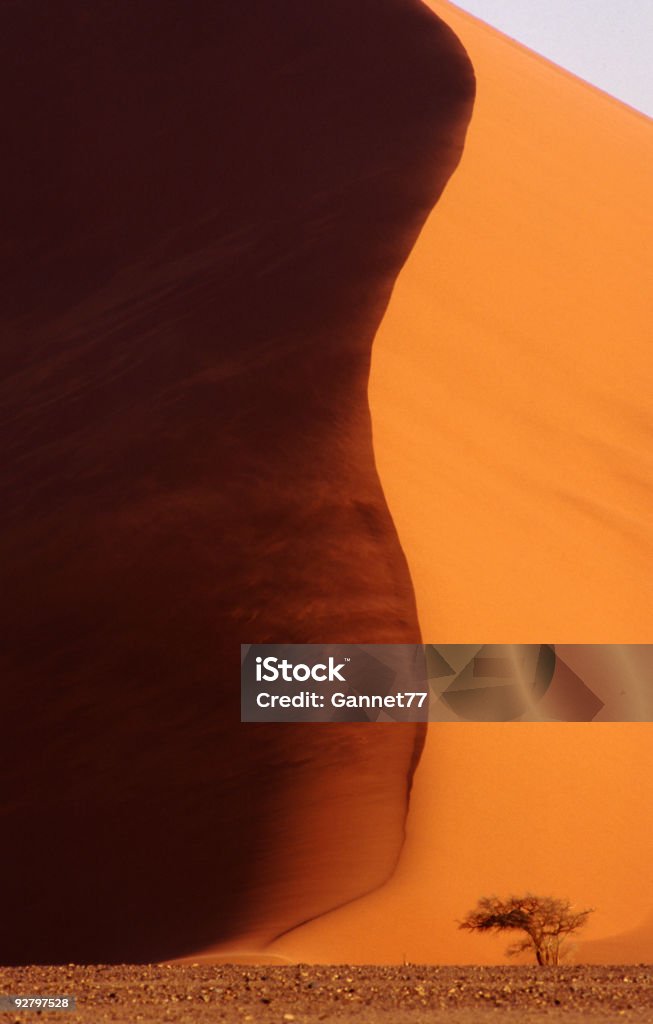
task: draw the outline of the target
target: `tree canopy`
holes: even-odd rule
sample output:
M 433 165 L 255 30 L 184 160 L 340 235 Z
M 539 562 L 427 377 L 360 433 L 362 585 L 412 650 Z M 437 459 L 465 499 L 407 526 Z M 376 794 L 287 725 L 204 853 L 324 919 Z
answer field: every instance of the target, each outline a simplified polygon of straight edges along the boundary
M 521 931 L 525 933 L 525 937 L 511 945 L 507 951 L 509 956 L 532 950 L 539 965 L 555 965 L 559 963 L 569 936 L 585 925 L 593 909 L 576 910 L 569 901 L 550 897 L 541 897 L 528 893 L 523 896 L 513 896 L 503 899 L 493 896 L 480 898 L 476 906 L 459 924 L 460 928 L 480 932 Z

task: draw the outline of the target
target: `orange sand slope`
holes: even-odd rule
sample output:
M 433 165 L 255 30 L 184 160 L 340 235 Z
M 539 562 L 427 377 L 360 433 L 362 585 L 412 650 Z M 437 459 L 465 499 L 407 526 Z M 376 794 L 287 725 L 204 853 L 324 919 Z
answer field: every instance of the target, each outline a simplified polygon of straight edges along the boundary
M 455 29 L 472 59 L 478 82 L 475 110 L 461 166 L 423 231 L 399 279 L 375 343 L 370 391 L 378 467 L 409 563 L 425 639 L 466 643 L 472 636 L 499 642 L 650 642 L 653 529 L 650 513 L 653 465 L 649 442 L 653 428 L 649 250 L 653 229 L 652 191 L 653 133 L 650 122 L 443 2 L 429 5 Z
M 463 160 L 402 271 L 376 340 L 370 391 L 378 466 L 412 573 L 425 639 L 465 643 L 471 636 L 499 641 L 649 642 L 650 635 L 651 530 L 650 515 L 651 362 L 646 248 L 653 233 L 649 183 L 653 138 L 651 123 L 446 4 L 430 4 L 455 29 L 470 55 L 477 75 L 477 101 Z M 648 917 L 653 889 L 653 826 L 646 810 L 653 800 L 652 725 L 470 725 L 432 726 L 414 786 L 406 847 L 397 875 L 380 893 L 294 933 L 272 947 L 290 956 L 331 960 L 413 959 L 440 962 L 500 962 L 509 940 L 461 933 L 455 923 L 484 893 L 532 890 L 561 895 L 597 908 L 577 956 L 591 960 L 653 960 L 653 925 Z
M 650 920 L 651 868 L 653 861 L 653 822 L 645 810 L 653 797 L 651 773 L 651 727 L 638 724 L 505 724 L 432 724 L 412 794 L 407 839 L 400 865 L 391 882 L 377 893 L 295 931 L 270 947 L 274 952 L 308 961 L 399 962 L 405 956 L 415 962 L 456 963 L 501 963 L 512 936 L 471 935 L 457 929 L 457 922 L 481 895 L 531 891 L 568 897 L 579 906 L 596 908 L 576 953 L 577 960 L 593 962 L 653 962 L 653 928 Z

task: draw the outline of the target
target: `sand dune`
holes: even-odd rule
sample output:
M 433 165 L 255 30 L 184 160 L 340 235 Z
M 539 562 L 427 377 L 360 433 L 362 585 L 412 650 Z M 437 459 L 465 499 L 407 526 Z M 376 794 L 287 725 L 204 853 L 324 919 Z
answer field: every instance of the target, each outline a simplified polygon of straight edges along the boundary
M 577 906 L 596 908 L 587 928 L 579 937 L 577 958 L 610 963 L 617 947 L 616 937 L 638 928 L 650 905 L 653 822 L 643 811 L 650 801 L 650 726 L 637 723 L 623 724 L 456 723 L 431 725 L 412 794 L 405 850 L 395 875 L 382 890 L 296 930 L 273 945 L 271 950 L 301 960 L 329 962 L 400 962 L 505 964 L 505 951 L 513 936 L 473 934 L 458 930 L 457 923 L 482 895 L 529 891 L 571 898 Z M 650 959 L 651 949 L 645 930 L 641 932 L 638 953 L 630 942 L 627 957 L 632 963 Z M 611 943 L 591 951 L 592 941 L 606 938 Z
M 3 92 L 15 99 L 6 124 L 2 308 L 2 536 L 3 822 L 1 962 L 149 960 L 210 951 L 247 956 L 286 930 L 267 955 L 292 959 L 498 961 L 506 943 L 457 932 L 455 921 L 485 889 L 545 888 L 601 908 L 586 935 L 596 957 L 614 957 L 617 941 L 646 958 L 649 931 L 633 932 L 650 886 L 653 839 L 647 808 L 653 794 L 649 725 L 445 726 L 432 727 L 416 779 L 405 851 L 391 882 L 381 889 L 402 850 L 408 790 L 423 738 L 413 727 L 238 727 L 238 642 L 393 642 L 434 641 L 645 643 L 648 636 L 651 534 L 647 524 L 650 358 L 643 328 L 649 308 L 644 263 L 650 231 L 650 123 L 437 0 L 430 5 L 459 35 L 478 75 L 478 98 L 463 161 L 440 203 L 435 203 L 460 158 L 473 90 L 471 67 L 455 37 L 416 0 L 235 5 L 175 0 L 15 2 L 0 11 Z M 366 397 L 371 342 L 376 333 L 370 390 L 375 449 Z
M 447 4 L 433 1 L 430 6 L 454 28 L 471 57 L 477 77 L 477 100 L 461 165 L 409 256 L 375 341 L 370 392 L 378 467 L 414 580 L 420 623 L 426 641 L 466 644 L 472 636 L 497 642 L 650 643 L 651 559 L 650 481 L 651 391 L 649 249 L 653 226 L 649 178 L 653 140 L 650 122 Z M 500 963 L 507 940 L 458 932 L 456 923 L 481 895 L 533 889 L 597 908 L 578 956 L 609 961 L 623 944 L 628 960 L 651 960 L 650 930 L 633 931 L 651 903 L 653 830 L 647 809 L 653 797 L 650 724 L 432 725 L 415 783 L 405 854 L 391 883 L 380 893 L 298 930 L 272 947 L 300 959 Z
M 592 963 L 613 963 L 617 964 L 642 963 L 653 964 L 653 915 L 648 914 L 645 920 L 635 928 L 622 933 L 580 943 L 578 956 L 585 962 Z
M 651 122 L 443 2 L 429 5 L 455 29 L 471 56 L 479 86 L 464 159 L 441 203 L 429 219 L 400 278 L 375 342 L 370 391 L 377 459 L 383 484 L 409 563 L 425 638 L 464 643 L 472 636 L 505 642 L 628 643 L 649 643 L 653 572 L 650 494 L 651 387 L 649 253 L 653 216 L 649 179 L 653 156 Z
M 410 578 L 375 470 L 366 393 L 371 344 L 394 279 L 461 154 L 473 93 L 473 71 L 455 36 L 416 0 L 384 0 L 231 4 L 206 0 L 15 1 L 0 11 L 2 92 L 13 101 L 5 119 L 2 327 L 2 537 L 2 825 L 0 962 L 149 961 L 222 945 L 250 950 L 298 923 L 377 886 L 390 875 L 401 847 L 410 777 L 423 739 L 418 727 L 238 727 L 239 642 L 414 642 L 420 638 Z

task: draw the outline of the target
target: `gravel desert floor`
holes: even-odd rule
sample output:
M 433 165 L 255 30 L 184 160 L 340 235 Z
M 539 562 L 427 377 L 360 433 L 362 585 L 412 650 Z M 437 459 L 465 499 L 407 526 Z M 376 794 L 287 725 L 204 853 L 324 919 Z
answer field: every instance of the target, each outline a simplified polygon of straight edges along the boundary
M 350 966 L 286 966 L 184 965 L 157 965 L 25 967 L 0 969 L 0 991 L 4 994 L 76 996 L 75 1012 L 39 1012 L 40 1021 L 119 1022 L 175 1022 L 236 1021 L 251 1024 L 332 1022 L 350 1019 L 366 1024 L 417 1024 L 450 1020 L 466 1024 L 508 1018 L 514 1021 L 653 1021 L 653 968 L 649 965 L 627 966 L 568 966 L 557 968 L 514 967 Z M 36 1017 L 36 1011 L 12 1011 L 0 1015 L 0 1020 L 22 1022 Z

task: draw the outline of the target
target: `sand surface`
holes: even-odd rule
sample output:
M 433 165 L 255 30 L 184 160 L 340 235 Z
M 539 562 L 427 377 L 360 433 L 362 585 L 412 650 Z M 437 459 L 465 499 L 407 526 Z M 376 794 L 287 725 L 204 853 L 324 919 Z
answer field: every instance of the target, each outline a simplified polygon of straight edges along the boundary
M 650 509 L 653 362 L 650 345 L 650 238 L 653 233 L 653 200 L 648 178 L 653 159 L 653 122 L 446 3 L 434 0 L 429 5 L 457 32 L 473 63 L 478 90 L 462 162 L 441 200 L 429 218 L 398 279 L 374 345 L 370 393 L 377 460 L 383 485 L 409 564 L 425 640 L 463 644 L 473 635 L 499 642 L 613 643 L 649 643 L 653 571 L 653 532 Z
M 37 968 L 4 970 L 0 974 L 2 991 L 14 994 L 76 994 L 79 1009 L 74 1015 L 43 1013 L 40 1020 L 92 1024 L 99 1021 L 156 1024 L 163 1021 L 238 1021 L 244 1024 L 274 1024 L 352 1020 L 367 1024 L 405 1024 L 452 1020 L 465 1024 L 480 1024 L 505 1018 L 535 1022 L 628 1021 L 653 1021 L 653 973 L 645 967 L 477 968 L 310 966 L 141 967 L 137 966 Z M 15 1014 L 16 1020 L 35 1019 L 29 1014 Z
M 460 158 L 472 95 L 472 71 L 457 41 L 419 2 L 248 3 L 129 2 L 16 2 L 1 6 L 2 88 L 15 99 L 5 123 L 2 355 L 2 467 L 3 775 L 2 960 L 157 959 L 233 941 L 261 942 L 378 886 L 391 874 L 402 846 L 409 781 L 421 738 L 414 729 L 240 729 L 237 690 L 239 641 L 394 641 L 483 642 L 648 642 L 650 606 L 650 356 L 645 258 L 651 235 L 651 124 L 438 1 L 430 5 L 458 31 L 479 79 L 478 99 L 464 158 L 391 291 L 424 222 Z M 650 952 L 651 824 L 650 728 L 589 735 L 573 725 L 548 734 L 433 730 L 417 780 L 404 858 L 387 889 L 280 940 L 279 950 L 296 959 L 401 959 L 402 951 L 450 957 L 454 920 L 485 887 L 531 885 L 600 905 L 595 940 L 632 931 L 643 960 Z M 370 394 L 375 441 L 366 402 L 370 347 L 377 333 Z
M 506 642 L 649 643 L 653 544 L 650 509 L 653 362 L 650 343 L 650 241 L 653 223 L 649 169 L 653 163 L 652 122 L 442 1 L 430 4 L 458 33 L 475 67 L 477 95 L 463 159 L 404 266 L 374 344 L 370 392 L 378 466 L 415 586 L 424 640 L 466 643 L 471 635 Z M 653 801 L 653 725 L 643 724 L 432 725 L 415 782 L 406 848 L 397 872 L 385 890 L 282 939 L 274 948 L 298 959 L 400 959 L 501 963 L 506 942 L 456 931 L 456 920 L 483 894 L 523 891 L 553 893 L 597 909 L 582 937 L 582 957 L 608 963 L 653 959 L 653 822 L 643 810 Z M 633 671 L 626 656 L 613 677 Z
M 0 853 L 1 962 L 162 960 L 224 942 L 260 942 L 374 888 L 390 877 L 401 848 L 411 774 L 422 743 L 422 727 L 240 726 L 239 643 L 417 642 L 420 638 L 411 581 L 376 471 L 366 391 L 371 345 L 397 273 L 460 157 L 473 97 L 472 68 L 454 34 L 416 0 L 232 3 L 227 0 L 65 0 L 21 0 L 0 6 L 0 59 L 3 95 L 14 98 L 5 120 L 7 158 L 1 167 L 3 214 L 0 401 L 2 683 L 2 828 L 14 838 Z

